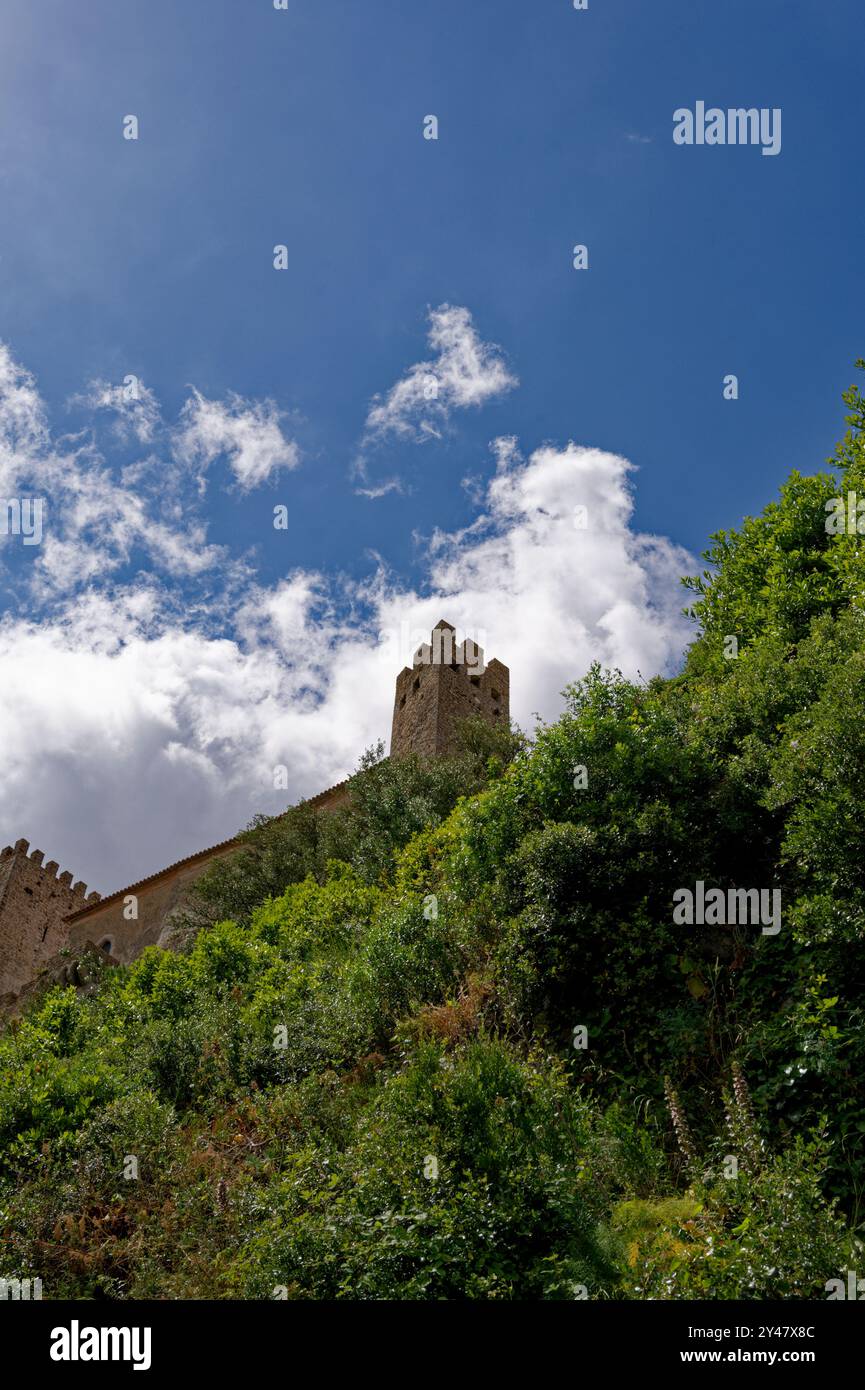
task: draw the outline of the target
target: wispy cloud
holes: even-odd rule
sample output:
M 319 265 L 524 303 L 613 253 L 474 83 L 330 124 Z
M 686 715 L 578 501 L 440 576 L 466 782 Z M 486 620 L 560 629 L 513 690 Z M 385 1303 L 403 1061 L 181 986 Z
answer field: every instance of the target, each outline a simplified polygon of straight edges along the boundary
M 91 381 L 86 390 L 71 397 L 68 405 L 95 412 L 108 411 L 115 417 L 115 427 L 120 438 L 126 440 L 133 436 L 141 445 L 152 441 L 161 423 L 161 415 L 159 405 L 154 393 L 135 376 L 129 373 L 121 383 L 114 384 L 101 379 Z
M 251 402 L 232 392 L 226 402 L 210 400 L 196 390 L 184 407 L 174 446 L 176 457 L 204 471 L 219 456 L 225 457 L 241 490 L 246 491 L 268 480 L 280 469 L 293 470 L 301 463 L 298 445 L 283 434 L 281 413 L 272 400 Z
M 477 408 L 515 388 L 519 382 L 510 370 L 500 348 L 481 339 L 467 308 L 445 304 L 429 312 L 428 341 L 433 355 L 427 360 L 413 364 L 399 381 L 384 394 L 373 397 L 353 470 L 363 485 L 356 490 L 373 498 L 399 487 L 400 479 L 392 478 L 383 484 L 369 485 L 368 466 L 370 454 L 391 440 L 420 444 L 442 437 L 455 410 Z
M 24 570 L 5 576 L 31 607 L 64 598 L 82 586 L 111 579 L 129 566 L 140 566 L 176 579 L 196 578 L 221 565 L 236 583 L 245 571 L 244 562 L 229 557 L 224 547 L 209 543 L 202 508 L 206 468 L 222 453 L 232 474 L 245 491 L 265 479 L 278 467 L 297 466 L 298 450 L 281 432 L 276 408 L 270 402 L 252 403 L 232 395 L 226 403 L 206 400 L 196 391 L 184 407 L 179 426 L 165 425 L 154 392 L 133 376 L 116 385 L 97 379 L 69 403 L 91 413 L 89 425 L 76 434 L 52 438 L 48 429 L 45 408 L 33 377 L 16 362 L 8 347 L 0 343 L 0 496 L 36 495 L 45 501 L 44 537 Z M 96 442 L 95 421 L 106 412 L 112 417 L 111 440 L 134 448 L 145 444 L 148 452 L 121 467 L 108 460 Z

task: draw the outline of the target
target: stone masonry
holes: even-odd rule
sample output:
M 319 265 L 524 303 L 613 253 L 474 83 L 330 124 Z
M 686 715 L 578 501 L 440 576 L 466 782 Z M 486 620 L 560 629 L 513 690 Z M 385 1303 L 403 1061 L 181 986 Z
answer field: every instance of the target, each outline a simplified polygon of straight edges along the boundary
M 64 944 L 68 930 L 65 919 L 72 912 L 98 900 L 99 893 L 87 894 L 86 884 L 79 881 L 73 884 L 73 874 L 68 871 L 58 874 L 59 863 L 53 861 L 43 864 L 44 854 L 40 849 L 29 853 L 29 841 L 21 839 L 0 852 L 0 994 L 17 991 L 35 976 L 40 966 Z
M 483 650 L 470 640 L 457 645 L 453 626 L 442 619 L 433 630 L 430 644 L 423 643 L 414 656 L 412 669 L 404 668 L 397 678 L 390 753 L 392 757 L 403 757 L 411 753 L 427 756 L 444 756 L 455 750 L 460 720 L 479 714 L 492 724 L 509 725 L 509 669 L 495 658 L 485 666 Z

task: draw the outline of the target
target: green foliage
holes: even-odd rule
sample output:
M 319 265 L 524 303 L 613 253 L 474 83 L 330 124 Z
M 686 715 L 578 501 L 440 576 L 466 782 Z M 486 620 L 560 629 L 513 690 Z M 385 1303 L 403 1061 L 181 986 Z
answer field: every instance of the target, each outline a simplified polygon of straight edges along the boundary
M 330 1152 L 326 1160 L 303 1162 L 255 1214 L 256 1233 L 246 1263 L 247 1292 L 263 1297 L 282 1284 L 295 1296 L 327 1298 L 416 1298 L 574 1297 L 574 1285 L 585 1283 L 597 1295 L 616 1277 L 602 1250 L 597 1227 L 604 1199 L 591 1159 L 604 1143 L 594 1131 L 590 1108 L 570 1091 L 562 1071 L 533 1059 L 522 1060 L 501 1043 L 480 1038 L 454 1057 L 433 1044 L 422 1045 L 401 1071 L 375 1092 L 359 1117 L 347 1148 Z

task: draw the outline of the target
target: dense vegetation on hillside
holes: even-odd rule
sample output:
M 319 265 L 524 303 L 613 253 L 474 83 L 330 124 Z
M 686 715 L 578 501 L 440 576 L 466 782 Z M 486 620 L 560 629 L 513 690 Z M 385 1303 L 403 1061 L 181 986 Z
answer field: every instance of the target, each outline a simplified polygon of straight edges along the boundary
M 713 538 L 705 573 L 689 581 L 698 634 L 679 676 L 637 685 L 597 668 L 567 689 L 562 717 L 527 741 L 469 726 L 462 757 L 428 765 L 364 760 L 349 811 L 320 817 L 303 807 L 252 829 L 242 856 L 209 872 L 174 953 L 150 949 L 129 969 L 106 970 L 96 993 L 54 988 L 0 1036 L 0 1274 L 41 1276 L 46 1297 L 533 1298 L 825 1297 L 824 1283 L 862 1262 L 856 1232 L 865 1215 L 865 875 L 865 562 L 860 535 L 826 531 L 826 501 L 852 490 L 865 498 L 865 400 L 854 387 L 834 475 L 792 476 L 763 514 Z M 696 884 L 782 890 L 781 932 L 673 923 L 673 893 Z

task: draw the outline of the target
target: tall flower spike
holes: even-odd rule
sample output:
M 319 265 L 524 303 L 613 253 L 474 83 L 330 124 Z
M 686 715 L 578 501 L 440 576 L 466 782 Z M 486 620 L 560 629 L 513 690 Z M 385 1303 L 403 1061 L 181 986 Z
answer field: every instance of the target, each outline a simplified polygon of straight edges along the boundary
M 665 1075 L 664 1082 L 664 1089 L 680 1151 L 691 1166 L 697 1162 L 696 1150 L 687 1121 L 676 1093 L 669 1077 Z

